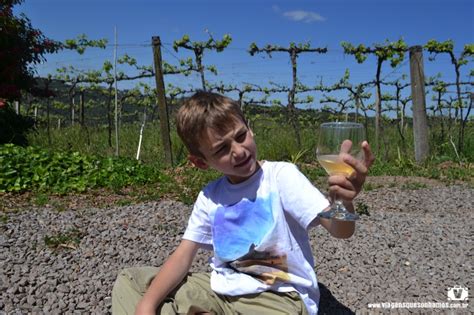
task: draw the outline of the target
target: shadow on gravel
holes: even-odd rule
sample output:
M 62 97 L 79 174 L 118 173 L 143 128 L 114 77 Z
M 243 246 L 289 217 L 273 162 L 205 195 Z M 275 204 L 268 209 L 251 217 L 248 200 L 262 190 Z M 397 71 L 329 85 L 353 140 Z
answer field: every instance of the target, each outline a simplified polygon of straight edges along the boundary
M 319 310 L 318 315 L 322 315 L 356 314 L 352 310 L 340 302 L 335 298 L 327 287 L 323 283 L 318 282 L 319 287 L 321 296 L 320 297 Z

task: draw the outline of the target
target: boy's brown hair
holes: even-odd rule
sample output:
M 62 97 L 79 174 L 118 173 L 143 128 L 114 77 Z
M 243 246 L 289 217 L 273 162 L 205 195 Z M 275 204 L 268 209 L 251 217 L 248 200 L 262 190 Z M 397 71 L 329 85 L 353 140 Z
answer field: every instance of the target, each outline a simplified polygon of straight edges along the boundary
M 186 100 L 179 110 L 176 117 L 177 131 L 179 136 L 191 154 L 202 158 L 204 157 L 199 150 L 200 144 L 207 139 L 205 132 L 209 127 L 219 133 L 225 132 L 234 127 L 235 123 L 240 120 L 246 124 L 245 118 L 238 103 L 230 98 L 216 93 L 202 91 L 198 91 L 191 97 Z

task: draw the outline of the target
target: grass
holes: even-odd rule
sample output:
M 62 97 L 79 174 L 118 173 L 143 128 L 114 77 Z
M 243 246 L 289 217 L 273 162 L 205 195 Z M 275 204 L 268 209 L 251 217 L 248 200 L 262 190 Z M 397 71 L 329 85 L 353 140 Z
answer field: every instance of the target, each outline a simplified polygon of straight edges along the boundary
M 47 205 L 49 201 L 49 197 L 47 194 L 40 192 L 36 194 L 33 201 L 36 206 L 41 207 Z
M 30 145 L 46 148 L 52 151 L 66 151 L 79 152 L 84 155 L 114 156 L 115 152 L 115 138 L 111 139 L 112 146 L 109 146 L 108 137 L 108 131 L 105 126 L 82 128 L 79 124 L 74 126 L 58 129 L 52 129 L 50 133 L 51 137 L 51 145 L 49 144 L 47 131 L 44 129 L 39 129 L 29 134 L 28 139 Z M 162 168 L 163 164 L 160 136 L 160 129 L 159 125 L 150 123 L 144 131 L 142 147 L 143 147 L 140 157 L 143 162 L 156 165 Z M 138 145 L 140 125 L 138 123 L 122 125 L 120 132 L 120 144 L 119 153 L 121 157 L 132 159 L 136 157 Z M 177 137 L 173 137 L 174 143 Z
M 260 158 L 270 160 L 279 160 L 303 162 L 315 161 L 315 149 L 318 136 L 318 120 L 300 122 L 301 148 L 297 145 L 294 131 L 284 118 L 260 115 L 258 119 L 251 119 L 251 125 L 258 146 Z M 82 128 L 77 124 L 73 126 L 59 129 L 51 128 L 51 146 L 45 129 L 39 129 L 29 134 L 28 138 L 29 144 L 56 151 L 76 151 L 86 155 L 113 156 L 115 152 L 115 139 L 111 138 L 111 145 L 109 146 L 107 127 L 103 126 Z M 452 136 L 440 138 L 440 132 L 436 126 L 430 126 L 430 146 L 432 150 L 430 159 L 435 160 L 439 163 L 446 161 L 451 161 L 459 163 L 474 161 L 474 125 L 469 121 L 466 128 L 464 148 L 462 152 L 457 152 L 453 146 L 457 141 L 457 129 L 453 127 L 451 132 Z M 404 132 L 404 142 L 400 136 L 396 124 L 385 121 L 379 144 L 381 149 L 377 152 L 377 157 L 391 163 L 399 163 L 405 160 L 414 160 L 413 135 L 413 129 L 407 128 Z M 161 142 L 159 122 L 155 121 L 147 124 L 144 130 L 140 161 L 161 168 L 165 167 Z M 120 133 L 120 156 L 132 159 L 136 157 L 139 138 L 140 122 L 121 124 Z M 171 121 L 171 140 L 175 165 L 181 165 L 185 162 L 187 153 L 175 131 L 175 127 Z M 374 130 L 370 125 L 367 137 L 370 143 L 375 147 Z
M 143 184 L 128 185 L 115 190 L 110 187 L 92 188 L 82 192 L 70 192 L 62 194 L 45 191 L 38 193 L 18 193 L 10 194 L 4 198 L 10 202 L 2 204 L 4 210 L 0 210 L 0 214 L 4 216 L 1 221 L 8 220 L 8 211 L 28 209 L 28 205 L 32 204 L 38 206 L 45 205 L 57 211 L 87 207 L 95 207 L 126 206 L 138 203 L 168 199 L 180 201 L 188 205 L 192 205 L 200 190 L 210 181 L 217 178 L 221 175 L 214 171 L 205 171 L 195 168 L 189 164 L 165 170 L 159 180 Z M 324 170 L 316 163 L 300 163 L 298 168 L 322 191 L 327 191 L 327 176 Z M 404 184 L 392 182 L 384 184 L 366 182 L 364 191 L 375 190 L 386 186 L 391 187 L 396 185 L 403 189 L 422 189 L 427 185 L 413 181 L 409 181 Z M 409 176 L 419 176 L 423 174 L 441 175 L 447 178 L 454 170 L 450 167 L 444 168 L 440 167 L 435 172 L 431 167 L 421 166 L 412 172 Z M 463 173 L 456 180 L 463 178 L 473 187 L 472 167 L 460 166 L 456 164 L 462 170 L 454 171 L 456 174 Z M 375 167 L 378 174 L 384 174 L 382 170 L 393 172 L 393 165 L 384 165 L 379 161 Z M 359 206 L 358 213 L 365 214 L 364 206 Z M 445 180 L 445 184 L 452 184 L 453 180 Z M 470 181 L 467 180 L 469 171 L 471 175 Z M 394 172 L 399 177 L 400 173 Z
M 194 168 L 188 163 L 186 150 L 174 131 L 171 132 L 174 163 L 173 167 L 168 167 L 164 164 L 160 136 L 160 125 L 156 122 L 151 122 L 145 127 L 140 161 L 135 160 L 138 143 L 140 123 L 122 124 L 120 132 L 120 159 L 114 158 L 115 149 L 108 145 L 108 133 L 105 127 L 94 127 L 82 128 L 78 125 L 60 129 L 51 128 L 51 146 L 45 129 L 39 129 L 29 134 L 28 139 L 35 149 L 10 148 L 0 155 L 0 174 L 10 174 L 0 177 L 0 187 L 5 179 L 11 189 L 21 194 L 32 192 L 27 198 L 36 206 L 50 206 L 58 211 L 69 209 L 71 201 L 64 201 L 72 195 L 79 199 L 81 195 L 94 195 L 88 202 L 113 203 L 120 206 L 126 206 L 134 203 L 169 198 L 192 204 L 203 186 L 220 175 L 214 171 L 204 171 Z M 412 132 L 409 128 L 405 133 L 406 141 L 402 142 L 396 128 L 386 123 L 376 160 L 370 171 L 370 176 L 417 176 L 439 180 L 449 184 L 462 180 L 473 186 L 474 170 L 474 130 L 471 123 L 466 130 L 464 153 L 455 152 L 451 141 L 440 142 L 436 128 L 431 130 L 432 156 L 423 163 L 415 163 L 413 155 Z M 304 174 L 314 183 L 323 189 L 327 186 L 327 175 L 316 161 L 315 150 L 317 139 L 317 120 L 306 119 L 300 132 L 302 143 L 298 148 L 294 132 L 282 118 L 261 117 L 253 120 L 251 126 L 255 135 L 260 160 L 291 161 L 298 165 Z M 423 184 L 405 183 L 403 189 L 424 189 Z M 366 183 L 364 189 L 368 191 L 382 188 L 380 184 Z M 373 129 L 369 127 L 368 138 L 373 145 Z
M 9 144 L 0 146 L 0 192 L 17 192 L 28 191 L 65 193 L 73 191 L 82 192 L 91 188 L 108 186 L 115 191 L 119 191 L 122 187 L 133 184 L 139 184 L 157 181 L 163 181 L 167 179 L 160 170 L 131 159 L 94 156 L 85 155 L 76 151 L 51 151 L 31 146 L 25 148 Z M 38 195 L 37 202 L 44 205 L 47 201 L 44 196 Z
M 385 186 L 382 184 L 365 183 L 363 189 L 366 191 L 371 191 L 376 190 Z
M 429 187 L 424 183 L 412 182 L 408 182 L 401 185 L 401 187 L 402 190 L 416 190 L 423 189 Z
M 5 224 L 8 222 L 9 217 L 8 215 L 3 213 L 4 214 L 0 214 L 0 223 Z
M 474 164 L 470 163 L 459 163 L 451 162 L 447 164 L 444 162 L 440 163 L 435 159 L 429 159 L 423 163 L 418 164 L 413 160 L 406 158 L 402 160 L 397 160 L 393 162 L 377 159 L 370 170 L 370 174 L 373 176 L 416 176 L 439 180 L 447 183 L 451 183 L 457 181 L 464 181 L 473 184 L 474 172 Z

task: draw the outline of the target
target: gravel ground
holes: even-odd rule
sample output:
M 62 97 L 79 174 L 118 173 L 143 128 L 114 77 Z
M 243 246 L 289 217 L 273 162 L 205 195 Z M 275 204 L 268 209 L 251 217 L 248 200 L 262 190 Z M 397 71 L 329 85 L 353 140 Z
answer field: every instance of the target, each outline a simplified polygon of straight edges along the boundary
M 448 301 L 447 288 L 460 285 L 473 291 L 473 228 L 474 190 L 466 185 L 435 185 L 428 187 L 422 185 L 421 189 L 409 189 L 401 187 L 384 187 L 361 193 L 356 202 L 367 205 L 369 215 L 363 215 L 352 238 L 345 240 L 333 239 L 322 227 L 310 231 L 322 295 L 320 305 L 320 314 L 382 313 L 474 313 L 472 301 L 465 309 L 426 308 L 422 309 L 392 309 L 370 308 L 369 304 L 390 302 L 445 303 L 461 304 L 459 301 Z M 160 265 L 178 243 L 186 225 L 191 208 L 178 202 L 162 201 L 129 206 L 95 209 L 56 211 L 49 208 L 33 209 L 8 214 L 0 224 L 0 314 L 86 313 L 105 314 L 110 312 L 112 286 L 119 270 L 125 267 L 144 265 Z M 199 252 L 193 266 L 194 271 L 207 271 L 207 252 Z M 51 246 L 45 245 L 45 238 L 49 238 Z M 53 245 L 62 244 L 54 250 Z M 74 237 L 81 241 L 74 242 Z

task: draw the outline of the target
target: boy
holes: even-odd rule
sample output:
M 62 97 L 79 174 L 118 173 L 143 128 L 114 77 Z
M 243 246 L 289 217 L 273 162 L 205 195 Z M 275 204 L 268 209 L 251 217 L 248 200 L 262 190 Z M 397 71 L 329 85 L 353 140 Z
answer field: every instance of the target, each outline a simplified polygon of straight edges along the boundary
M 214 168 L 225 176 L 208 184 L 200 193 L 196 201 L 181 243 L 161 268 L 133 268 L 125 270 L 119 275 L 113 290 L 113 313 L 162 314 L 316 314 L 318 310 L 319 293 L 307 228 L 321 224 L 332 235 L 339 238 L 348 238 L 354 233 L 355 224 L 351 222 L 319 218 L 318 213 L 327 209 L 330 203 L 293 164 L 282 162 L 257 161 L 257 151 L 252 132 L 247 125 L 238 103 L 226 97 L 208 92 L 197 92 L 180 109 L 177 116 L 178 133 L 189 151 L 189 160 L 200 169 Z M 357 171 L 350 179 L 338 175 L 329 177 L 330 193 L 337 193 L 350 211 L 354 211 L 352 200 L 359 192 L 374 158 L 366 141 L 362 145 L 365 155 L 364 163 L 344 153 L 342 158 Z M 210 264 L 213 270 L 211 274 L 187 274 L 199 247 L 215 251 Z M 346 141 L 343 146 L 350 148 L 350 142 Z

